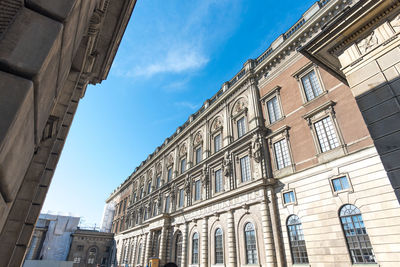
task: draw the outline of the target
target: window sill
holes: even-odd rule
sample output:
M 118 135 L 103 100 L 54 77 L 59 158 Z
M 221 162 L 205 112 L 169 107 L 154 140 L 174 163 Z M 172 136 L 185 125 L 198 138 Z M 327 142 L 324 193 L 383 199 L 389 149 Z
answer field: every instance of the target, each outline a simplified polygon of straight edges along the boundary
M 295 171 L 294 164 L 292 164 L 288 166 L 281 169 L 275 169 L 273 172 L 275 177 L 277 178 L 289 175 L 289 174 L 293 174 Z
M 307 263 L 303 264 L 293 264 L 292 267 L 310 267 L 311 265 Z
M 359 266 L 357 267 L 364 266 L 364 267 L 367 266 L 377 267 L 381 266 L 377 263 L 358 263 L 350 265 L 355 267 Z
M 241 265 L 241 267 L 261 267 L 261 265 L 259 264 L 244 264 L 246 265 Z
M 328 91 L 325 91 L 316 97 L 312 99 L 307 101 L 308 100 L 304 99 L 308 102 L 306 102 L 301 106 L 306 107 L 312 103 L 314 103 L 316 100 L 321 98 L 327 94 L 328 94 Z
M 346 145 L 342 145 L 338 147 L 333 149 L 316 155 L 317 158 L 319 163 L 324 163 L 332 160 L 346 155 L 347 153 Z
M 277 120 L 273 122 L 268 124 L 267 126 L 272 126 L 282 121 L 287 117 L 285 116 L 283 116 Z
M 211 267 L 225 267 L 225 264 L 212 264 Z

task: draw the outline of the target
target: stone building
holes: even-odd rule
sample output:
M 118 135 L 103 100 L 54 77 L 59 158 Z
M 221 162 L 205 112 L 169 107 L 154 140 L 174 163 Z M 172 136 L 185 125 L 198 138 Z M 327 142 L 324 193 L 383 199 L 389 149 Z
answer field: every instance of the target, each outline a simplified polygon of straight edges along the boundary
M 88 84 L 97 84 L 106 78 L 135 4 L 137 0 L 121 0 L 117 1 L 103 0 L 0 0 L 0 188 L 0 266 L 20 266 L 44 200 L 79 102 L 84 95 Z
M 400 206 L 391 183 L 393 171 L 385 165 L 385 157 L 377 153 L 382 149 L 395 154 L 400 143 L 398 139 L 390 139 L 378 144 L 374 135 L 379 130 L 369 124 L 386 117 L 377 115 L 376 110 L 364 111 L 365 105 L 374 106 L 371 99 L 398 101 L 391 93 L 374 94 L 363 102 L 345 75 L 336 73 L 344 65 L 351 69 L 359 63 L 367 69 L 356 69 L 368 76 L 370 71 L 380 75 L 379 68 L 369 69 L 354 51 L 344 50 L 353 47 L 346 39 L 351 32 L 346 27 L 347 19 L 358 27 L 370 28 L 370 20 L 386 30 L 375 34 L 366 33 L 361 36 L 387 36 L 372 46 L 382 58 L 379 64 L 388 63 L 381 69 L 392 78 L 398 71 L 396 62 L 400 61 L 400 56 L 396 54 L 398 1 L 375 1 L 323 0 L 317 2 L 305 12 L 299 21 L 285 33 L 278 37 L 262 55 L 246 62 L 241 70 L 180 127 L 139 166 L 111 195 L 106 202 L 116 204 L 112 226 L 116 241 L 115 266 L 146 266 L 150 258 L 159 258 L 161 263 L 174 262 L 181 266 L 343 266 L 354 266 L 367 263 L 371 266 L 397 266 L 400 261 Z M 337 46 L 347 55 L 335 58 L 320 49 L 330 45 L 330 41 L 346 46 Z M 369 88 L 373 83 L 360 74 L 351 77 L 363 88 Z M 387 122 L 385 129 L 397 136 L 399 123 L 395 119 Z M 397 102 L 382 111 L 386 115 L 397 112 L 399 106 Z M 392 51 L 385 58 L 385 46 L 391 43 Z M 399 164 L 392 160 L 392 169 Z M 355 61 L 348 60 L 353 56 Z
M 103 232 L 94 230 L 84 229 L 78 229 L 71 234 L 71 240 L 69 252 L 67 259 L 69 261 L 73 261 L 73 267 L 93 267 L 102 266 L 100 267 L 110 266 L 111 256 L 111 252 L 113 247 L 114 241 L 112 233 Z

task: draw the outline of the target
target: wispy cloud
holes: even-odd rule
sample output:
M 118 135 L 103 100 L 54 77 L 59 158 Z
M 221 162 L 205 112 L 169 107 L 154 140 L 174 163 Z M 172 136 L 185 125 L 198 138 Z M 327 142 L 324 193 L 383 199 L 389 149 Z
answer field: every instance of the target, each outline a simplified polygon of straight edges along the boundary
M 175 102 L 174 105 L 180 107 L 188 108 L 192 110 L 195 110 L 199 108 L 200 106 L 199 104 L 195 104 L 187 101 L 182 101 L 178 102 Z
M 161 58 L 157 62 L 153 62 L 147 65 L 143 66 L 137 66 L 134 70 L 127 73 L 128 76 L 143 76 L 147 78 L 157 74 L 166 73 L 180 73 L 188 71 L 195 70 L 201 68 L 207 64 L 209 60 L 198 48 L 194 47 L 181 47 L 177 48 L 174 48 L 168 51 L 166 55 L 161 56 Z

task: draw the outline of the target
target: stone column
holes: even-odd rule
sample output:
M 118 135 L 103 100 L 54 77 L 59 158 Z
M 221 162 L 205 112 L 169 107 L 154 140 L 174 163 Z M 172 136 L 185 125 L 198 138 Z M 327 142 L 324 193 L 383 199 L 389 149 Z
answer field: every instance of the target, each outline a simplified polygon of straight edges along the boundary
M 181 267 L 185 267 L 187 263 L 187 252 L 188 234 L 188 225 L 186 222 L 183 227 L 182 240 L 182 252 Z
M 202 267 L 208 267 L 208 248 L 209 244 L 208 239 L 208 218 L 206 217 L 205 216 L 202 223 L 202 227 L 201 244 L 201 260 L 200 262 Z
M 261 207 L 262 225 L 263 235 L 265 250 L 266 262 L 267 266 L 274 267 L 276 262 L 274 252 L 275 251 L 274 247 L 274 243 L 272 233 L 271 221 L 269 209 L 268 204 L 267 196 L 265 196 L 265 198 L 261 203 Z
M 228 213 L 227 224 L 228 229 L 227 230 L 228 250 L 228 267 L 236 267 L 236 262 L 237 258 L 236 251 L 236 245 L 235 230 L 234 215 L 234 211 L 229 209 Z
M 164 225 L 161 230 L 160 247 L 159 255 L 160 261 L 160 266 L 163 266 L 166 262 L 166 236 L 167 230 Z
M 151 230 L 147 235 L 146 249 L 144 262 L 145 262 L 144 266 L 146 266 L 148 264 L 150 257 L 151 250 L 152 246 L 153 238 L 153 233 Z
M 283 253 L 282 248 L 282 242 L 281 237 L 279 233 L 279 218 L 276 211 L 277 204 L 276 197 L 273 186 L 267 187 L 268 197 L 271 200 L 269 204 L 269 209 L 271 213 L 271 221 L 273 237 L 275 249 L 277 266 L 279 267 L 283 267 L 284 265 Z
M 144 236 L 144 240 L 142 244 L 142 255 L 140 255 L 141 259 L 141 262 L 142 266 L 146 266 L 145 257 L 147 247 L 147 243 L 149 238 L 148 234 L 144 234 L 146 235 L 142 235 Z

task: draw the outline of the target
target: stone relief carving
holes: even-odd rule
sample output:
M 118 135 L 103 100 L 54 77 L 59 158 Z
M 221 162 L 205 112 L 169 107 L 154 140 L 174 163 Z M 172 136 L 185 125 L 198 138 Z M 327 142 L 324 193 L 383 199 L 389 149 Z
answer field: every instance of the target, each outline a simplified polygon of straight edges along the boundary
M 208 187 L 210 181 L 209 172 L 209 168 L 205 165 L 202 170 L 202 183 L 203 187 Z
M 222 127 L 222 121 L 220 117 L 217 117 L 214 121 L 214 123 L 212 129 L 214 131 Z
M 246 109 L 247 108 L 247 104 L 245 100 L 242 98 L 238 100 L 234 107 L 233 111 L 233 115 L 240 113 Z
M 160 174 L 162 171 L 162 167 L 161 163 L 157 163 L 155 168 L 156 174 Z
M 167 158 L 167 165 L 168 167 L 172 165 L 173 165 L 174 160 L 173 155 L 173 153 L 171 153 Z
M 185 143 L 183 144 L 182 144 L 179 150 L 179 154 L 181 157 L 185 155 L 187 152 L 187 148 Z
M 224 176 L 229 176 L 231 175 L 232 161 L 232 160 L 228 151 L 226 151 L 224 155 L 223 164 L 223 166 L 222 167 Z
M 261 138 L 259 134 L 255 134 L 252 139 L 251 146 L 252 155 L 254 159 L 257 163 L 259 163 L 261 159 L 261 146 L 262 148 L 261 142 Z
M 191 184 L 191 177 L 189 176 L 187 176 L 185 180 L 184 187 L 186 194 L 188 195 L 190 194 Z
M 201 144 L 203 141 L 203 137 L 201 131 L 200 131 L 198 132 L 197 132 L 194 138 L 194 144 L 195 146 Z
M 373 48 L 378 45 L 378 39 L 375 33 L 375 31 L 374 30 L 371 34 L 360 42 L 359 41 L 358 46 L 362 54 L 364 54 L 371 50 Z

